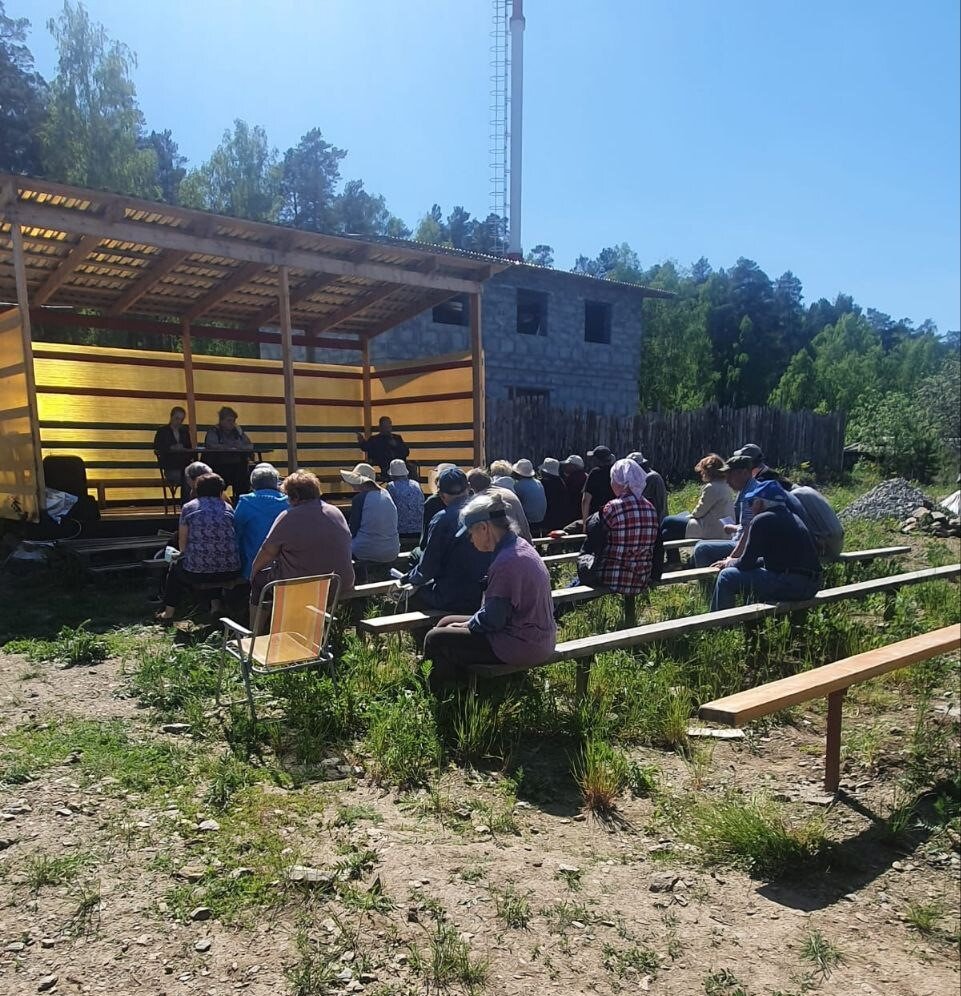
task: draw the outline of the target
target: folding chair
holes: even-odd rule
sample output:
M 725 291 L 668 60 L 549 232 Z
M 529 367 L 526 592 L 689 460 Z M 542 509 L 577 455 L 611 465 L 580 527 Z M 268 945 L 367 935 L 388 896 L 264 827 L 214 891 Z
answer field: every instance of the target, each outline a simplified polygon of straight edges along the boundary
M 252 629 L 248 629 L 226 617 L 220 619 L 224 627 L 223 658 L 231 657 L 239 662 L 252 720 L 257 721 L 251 682 L 252 675 L 266 675 L 322 667 L 332 673 L 333 654 L 328 648 L 332 622 L 340 591 L 340 577 L 334 573 L 318 576 L 274 581 L 267 584 L 262 591 L 254 615 Z M 265 633 L 258 635 L 269 620 Z
M 177 507 L 177 503 L 179 496 L 179 488 L 169 482 L 164 469 L 162 465 L 158 465 L 162 487 L 164 514 L 165 516 L 169 515 L 169 507 L 171 504 L 176 512 Z

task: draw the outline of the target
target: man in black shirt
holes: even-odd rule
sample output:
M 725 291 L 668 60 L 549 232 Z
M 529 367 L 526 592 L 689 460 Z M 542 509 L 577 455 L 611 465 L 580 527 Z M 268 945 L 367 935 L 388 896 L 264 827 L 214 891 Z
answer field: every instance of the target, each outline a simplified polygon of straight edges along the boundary
M 712 612 L 734 607 L 737 595 L 743 593 L 747 599 L 767 602 L 802 601 L 812 598 L 821 585 L 821 569 L 814 541 L 801 520 L 789 510 L 787 493 L 777 481 L 755 482 L 743 492 L 743 502 L 750 507 L 752 515 L 743 554 L 723 569 L 718 576 L 711 604 Z
M 587 453 L 588 457 L 593 459 L 596 465 L 589 474 L 585 483 L 581 503 L 581 517 L 585 523 L 588 517 L 595 512 L 600 511 L 606 503 L 615 497 L 610 482 L 611 470 L 614 460 L 611 450 L 607 446 L 599 445 Z
M 393 433 L 391 419 L 386 416 L 379 418 L 377 433 L 371 435 L 369 439 L 365 439 L 363 433 L 357 433 L 357 439 L 360 447 L 366 455 L 370 463 L 380 468 L 383 481 L 387 479 L 390 462 L 395 459 L 406 460 L 409 455 L 410 450 L 401 435 Z

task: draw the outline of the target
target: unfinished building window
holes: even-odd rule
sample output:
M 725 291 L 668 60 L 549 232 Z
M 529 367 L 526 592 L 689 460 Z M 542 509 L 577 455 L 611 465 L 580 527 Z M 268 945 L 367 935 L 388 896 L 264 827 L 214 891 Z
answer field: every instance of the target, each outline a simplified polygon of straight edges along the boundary
M 527 335 L 546 336 L 547 326 L 548 294 L 541 292 L 518 289 L 516 315 L 518 333 Z
M 610 344 L 611 340 L 612 305 L 606 303 L 590 301 L 585 301 L 584 330 L 584 337 L 586 342 L 605 344 Z
M 437 324 L 442 324 L 458 326 L 467 326 L 469 322 L 469 313 L 468 298 L 466 294 L 460 294 L 432 308 L 432 321 Z

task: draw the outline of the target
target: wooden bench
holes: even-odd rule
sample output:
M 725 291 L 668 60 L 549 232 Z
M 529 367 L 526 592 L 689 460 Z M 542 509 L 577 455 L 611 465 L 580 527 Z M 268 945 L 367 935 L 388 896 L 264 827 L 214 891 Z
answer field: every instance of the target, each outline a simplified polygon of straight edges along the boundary
M 358 631 L 373 635 L 378 635 L 423 629 L 439 618 L 450 613 L 414 611 L 364 619 L 358 622 Z M 555 605 L 570 604 L 586 601 L 614 593 L 606 589 L 584 585 L 553 590 L 552 597 Z M 716 577 L 717 569 L 709 567 L 683 570 L 665 573 L 659 582 L 650 587 L 657 587 L 699 581 L 709 581 Z M 844 555 L 848 562 L 863 561 L 896 556 L 909 551 L 910 547 L 902 546 L 850 552 Z M 376 585 L 359 586 L 349 598 L 386 594 L 396 590 L 393 582 L 383 582 Z M 633 626 L 636 620 L 636 602 L 634 596 L 621 596 L 624 600 L 625 626 Z M 543 557 L 545 563 L 548 567 L 576 560 L 577 554 L 561 554 Z
M 557 539 L 549 537 L 534 537 L 532 544 L 538 551 L 543 551 L 551 549 L 555 547 L 562 547 L 574 543 L 581 545 L 587 537 L 583 534 L 569 534 Z M 399 553 L 396 561 L 397 567 L 403 567 L 410 559 L 410 551 Z
M 872 650 L 716 700 L 701 706 L 698 713 L 699 718 L 738 728 L 753 720 L 801 703 L 821 698 L 827 698 L 827 721 L 824 784 L 825 792 L 836 793 L 840 783 L 840 747 L 843 699 L 847 688 L 885 673 L 961 648 L 961 626 L 952 625 L 935 631 Z
M 444 611 L 413 611 L 360 620 L 357 625 L 360 632 L 373 635 L 382 635 L 399 632 L 409 632 L 426 628 L 438 619 L 451 613 Z M 552 590 L 552 600 L 555 606 L 576 603 L 614 594 L 605 588 L 582 585 Z M 666 574 L 651 588 L 711 579 L 718 573 L 714 568 L 709 568 L 696 571 L 685 571 Z M 627 625 L 632 625 L 635 618 L 635 596 L 619 596 L 625 599 L 625 617 Z
M 590 636 L 558 644 L 552 657 L 539 665 L 495 666 L 472 666 L 467 670 L 476 676 L 497 676 L 524 671 L 554 663 L 571 660 L 577 661 L 577 694 L 580 699 L 587 693 L 591 660 L 599 654 L 621 649 L 628 649 L 677 638 L 692 633 L 725 628 L 800 611 L 848 599 L 858 599 L 916 584 L 959 577 L 961 573 L 961 562 L 837 587 L 818 592 L 814 598 L 802 602 L 756 603 L 717 612 L 710 612 L 678 619 L 648 624 L 609 633 Z

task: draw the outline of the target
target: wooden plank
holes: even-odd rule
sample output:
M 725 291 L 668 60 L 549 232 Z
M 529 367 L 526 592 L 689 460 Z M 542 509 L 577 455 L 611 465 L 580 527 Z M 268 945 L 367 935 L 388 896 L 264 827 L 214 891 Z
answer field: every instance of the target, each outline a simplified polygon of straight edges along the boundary
M 734 726 L 741 726 L 752 720 L 812 699 L 827 697 L 833 693 L 890 671 L 961 648 L 961 625 L 952 625 L 922 635 L 872 650 L 725 697 L 705 704 L 699 710 L 700 718 Z
M 266 269 L 264 265 L 251 262 L 241 266 L 227 278 L 213 287 L 185 312 L 184 317 L 189 321 L 195 321 L 227 297 L 252 281 L 255 277 Z
M 363 433 L 365 438 L 369 438 L 372 431 L 372 403 L 370 350 L 369 339 L 362 339 L 361 352 L 362 373 Z
M 361 620 L 359 626 L 362 631 L 374 635 L 382 635 L 397 632 L 403 632 L 426 628 L 431 624 L 449 613 L 439 611 L 427 613 L 416 611 Z
M 310 298 L 314 294 L 338 281 L 340 277 L 330 274 L 322 274 L 307 279 L 289 292 L 289 298 L 291 309 Z M 254 331 L 262 326 L 270 324 L 272 320 L 279 317 L 279 306 L 275 303 L 267 305 L 250 319 L 249 324 Z
M 47 279 L 32 295 L 32 306 L 37 307 L 44 305 L 52 295 L 76 270 L 86 259 L 89 254 L 100 245 L 101 239 L 99 235 L 88 235 L 82 237 L 70 251 L 57 268 Z
M 69 233 L 98 235 L 132 243 L 278 267 L 284 265 L 314 273 L 326 273 L 448 292 L 448 297 L 456 293 L 475 293 L 481 290 L 481 282 L 435 272 L 428 274 L 417 269 L 372 262 L 357 263 L 303 250 L 280 250 L 241 239 L 198 236 L 170 226 L 126 220 L 108 224 L 97 215 L 35 202 L 20 201 L 6 210 L 7 216 L 23 225 Z M 155 205 L 160 214 L 166 207 Z
M 843 552 L 837 557 L 837 562 L 857 562 L 898 556 L 909 553 L 911 549 L 909 546 L 893 546 L 893 547 L 869 549 L 857 551 Z
M 191 439 L 194 445 L 200 445 L 199 433 L 200 429 L 197 421 L 196 398 L 191 330 L 191 323 L 186 320 L 182 324 L 181 333 L 182 351 L 184 370 L 188 430 L 191 434 Z
M 454 294 L 447 292 L 440 292 L 397 312 L 390 317 L 367 327 L 363 332 L 364 336 L 372 338 L 408 320 L 416 317 L 426 311 L 450 299 Z
M 20 314 L 20 327 L 27 396 L 27 406 L 30 412 L 30 427 L 32 440 L 35 484 L 35 497 L 38 510 L 36 515 L 31 515 L 28 521 L 39 522 L 39 508 L 43 508 L 45 488 L 42 461 L 42 453 L 37 404 L 37 393 L 33 357 L 29 294 L 25 266 L 22 233 L 19 225 L 13 222 L 10 229 L 17 298 Z
M 133 280 L 128 287 L 113 304 L 108 313 L 111 317 L 117 317 L 123 314 L 132 307 L 160 281 L 165 276 L 174 270 L 190 253 L 186 251 L 170 250 L 160 254 L 158 261 L 150 266 L 143 275 Z
M 486 465 L 486 445 L 485 422 L 486 416 L 485 371 L 482 326 L 482 310 L 480 293 L 469 295 L 469 319 L 471 342 L 473 406 L 474 465 L 480 467 Z
M 309 331 L 314 334 L 320 334 L 330 331 L 343 322 L 360 314 L 369 307 L 389 297 L 398 290 L 397 285 L 390 284 L 375 287 L 327 315 L 320 318 L 309 327 Z
M 285 410 L 287 449 L 287 463 L 288 473 L 294 473 L 298 468 L 296 410 L 296 389 L 292 353 L 291 335 L 292 335 L 289 299 L 289 280 L 287 267 L 282 265 L 279 269 L 278 291 L 281 328 L 281 340 L 283 373 L 285 393 Z

